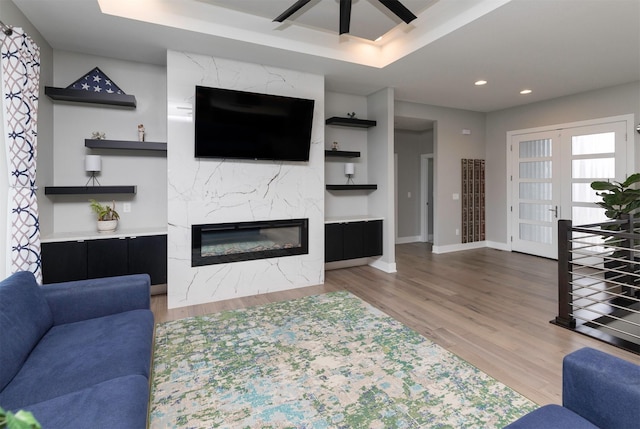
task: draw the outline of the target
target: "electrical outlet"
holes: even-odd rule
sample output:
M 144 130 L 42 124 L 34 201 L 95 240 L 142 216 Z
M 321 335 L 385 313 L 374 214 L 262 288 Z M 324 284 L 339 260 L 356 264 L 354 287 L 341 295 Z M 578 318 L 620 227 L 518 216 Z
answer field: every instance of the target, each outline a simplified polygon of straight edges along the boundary
M 123 203 L 123 212 L 126 213 L 130 213 L 131 211 L 131 203 Z
M 455 235 L 458 236 L 459 236 L 459 230 L 457 227 L 455 230 Z

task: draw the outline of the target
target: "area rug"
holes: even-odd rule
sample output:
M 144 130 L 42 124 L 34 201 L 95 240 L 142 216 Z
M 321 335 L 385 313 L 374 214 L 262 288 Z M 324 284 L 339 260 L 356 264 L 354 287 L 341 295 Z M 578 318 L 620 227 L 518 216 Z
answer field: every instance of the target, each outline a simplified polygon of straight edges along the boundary
M 535 408 L 535 404 L 458 357 L 347 292 L 336 292 L 266 305 L 157 324 L 153 371 L 150 428 L 440 428 L 500 428 Z

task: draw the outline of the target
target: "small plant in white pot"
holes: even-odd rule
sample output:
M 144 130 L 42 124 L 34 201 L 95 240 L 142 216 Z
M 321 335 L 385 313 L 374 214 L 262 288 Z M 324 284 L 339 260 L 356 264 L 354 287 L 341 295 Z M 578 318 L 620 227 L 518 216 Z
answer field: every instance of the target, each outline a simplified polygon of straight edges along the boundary
M 92 210 L 97 216 L 97 226 L 99 232 L 112 232 L 116 230 L 119 217 L 119 215 L 115 209 L 115 201 L 112 201 L 111 206 L 107 205 L 103 205 L 95 200 L 91 199 L 90 204 Z

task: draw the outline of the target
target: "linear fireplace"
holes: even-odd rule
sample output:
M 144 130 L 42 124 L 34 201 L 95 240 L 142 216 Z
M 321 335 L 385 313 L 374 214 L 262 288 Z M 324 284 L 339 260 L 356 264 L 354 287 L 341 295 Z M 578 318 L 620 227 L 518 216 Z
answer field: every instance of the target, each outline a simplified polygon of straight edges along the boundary
M 277 220 L 231 223 L 192 225 L 192 267 L 216 264 L 296 255 L 308 254 L 308 219 L 292 219 L 290 220 Z

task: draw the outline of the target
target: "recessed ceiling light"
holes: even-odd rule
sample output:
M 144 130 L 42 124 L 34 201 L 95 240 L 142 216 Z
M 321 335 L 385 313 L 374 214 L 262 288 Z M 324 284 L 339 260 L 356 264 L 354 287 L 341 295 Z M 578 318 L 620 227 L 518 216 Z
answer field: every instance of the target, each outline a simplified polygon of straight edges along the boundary
M 525 95 L 532 93 L 532 90 L 530 89 L 525 89 L 520 91 L 520 94 Z
M 480 86 L 488 84 L 486 80 L 479 80 L 474 83 L 476 86 Z

